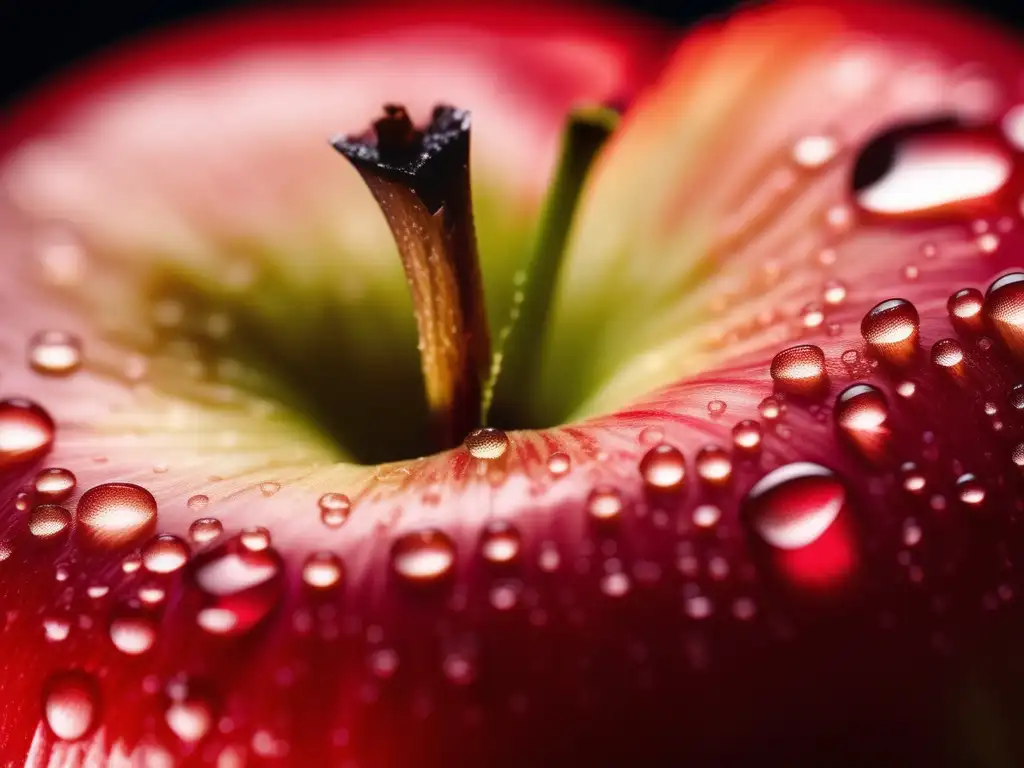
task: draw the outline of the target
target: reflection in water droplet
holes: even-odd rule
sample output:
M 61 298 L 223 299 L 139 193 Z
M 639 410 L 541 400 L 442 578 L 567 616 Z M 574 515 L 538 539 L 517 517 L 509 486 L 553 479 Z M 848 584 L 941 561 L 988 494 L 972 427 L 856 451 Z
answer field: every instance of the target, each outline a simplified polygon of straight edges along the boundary
M 956 483 L 957 491 L 959 499 L 965 504 L 972 506 L 978 506 L 985 500 L 986 494 L 985 487 L 977 477 L 970 473 L 965 473 L 959 477 Z
M 705 482 L 712 485 L 722 484 L 729 480 L 732 470 L 732 463 L 728 451 L 716 445 L 708 445 L 701 448 L 696 455 L 696 469 L 699 477 Z
M 846 503 L 846 490 L 832 471 L 820 465 L 809 462 L 796 462 L 778 468 L 768 473 L 751 488 L 743 501 L 746 518 L 761 538 L 774 547 L 785 550 L 800 549 L 813 543 L 831 526 Z
M 942 368 L 953 368 L 959 365 L 964 360 L 964 352 L 962 347 L 956 339 L 950 338 L 945 338 L 937 341 L 933 344 L 931 351 L 931 356 L 933 363 Z
M 403 533 L 395 540 L 391 549 L 391 562 L 393 571 L 403 580 L 410 583 L 432 583 L 446 576 L 450 573 L 455 561 L 455 548 L 450 538 L 443 532 L 437 529 L 425 529 Z
M 0 401 L 0 469 L 14 465 L 33 461 L 41 457 L 51 449 L 55 433 L 55 425 L 49 414 L 39 406 L 29 400 L 18 398 L 13 398 Z
M 685 460 L 681 452 L 676 447 L 663 443 L 649 450 L 640 461 L 639 470 L 646 484 L 650 487 L 662 490 L 673 490 L 679 488 L 685 479 L 686 471 Z
M 99 690 L 93 677 L 84 671 L 76 670 L 56 672 L 48 679 L 43 688 L 42 705 L 46 725 L 57 738 L 67 741 L 74 741 L 88 736 L 96 727 L 100 718 L 100 705 Z
M 223 525 L 217 518 L 209 517 L 205 517 L 194 520 L 189 529 L 189 537 L 193 543 L 202 545 L 211 542 L 220 536 L 223 532 Z
M 224 635 L 239 635 L 249 630 L 265 617 L 278 603 L 283 592 L 283 564 L 278 553 L 271 547 L 255 552 L 244 547 L 237 536 L 193 557 L 186 570 L 186 579 L 193 593 L 202 601 L 196 619 L 199 626 L 211 634 Z
M 91 488 L 83 494 L 78 503 L 77 510 L 78 521 L 86 533 L 96 542 L 114 546 L 143 534 L 155 524 L 157 513 L 157 504 L 151 493 L 142 487 L 127 483 L 108 483 Z
M 347 520 L 351 510 L 351 503 L 348 497 L 342 494 L 332 492 L 323 494 L 318 502 L 322 522 L 328 527 L 333 528 L 340 527 Z
M 336 555 L 330 552 L 314 552 L 307 557 L 302 568 L 302 577 L 305 584 L 316 589 L 326 589 L 336 586 L 342 578 L 343 568 L 341 561 Z
M 906 126 L 885 132 L 866 145 L 859 156 L 853 170 L 852 187 L 857 204 L 864 210 L 875 214 L 905 218 L 929 216 L 946 209 L 962 210 L 969 215 L 978 203 L 999 192 L 1010 178 L 1013 166 L 1011 157 L 1005 146 L 985 131 L 962 128 L 950 119 Z
M 478 459 L 487 460 L 495 460 L 504 455 L 509 446 L 509 438 L 504 431 L 491 427 L 486 427 L 472 431 L 465 439 L 465 445 L 471 456 Z
M 72 334 L 61 331 L 50 330 L 35 334 L 29 341 L 27 354 L 30 367 L 40 374 L 52 376 L 64 376 L 73 373 L 82 365 L 82 349 L 80 340 Z
M 588 512 L 594 519 L 604 521 L 617 519 L 622 512 L 623 504 L 620 493 L 614 488 L 607 486 L 598 486 L 590 493 L 587 503 Z
M 32 535 L 42 539 L 52 538 L 68 530 L 72 519 L 68 510 L 58 505 L 46 504 L 35 507 L 29 515 L 28 526 Z
M 34 488 L 36 495 L 41 501 L 56 502 L 63 501 L 73 493 L 76 485 L 76 479 L 73 473 L 63 468 L 48 468 L 40 471 L 36 476 L 34 483 Z
M 892 362 L 904 362 L 916 348 L 920 324 L 919 314 L 915 306 L 905 299 L 893 298 L 878 303 L 863 317 L 861 325 L 862 336 L 878 352 Z
M 1002 276 L 993 281 L 986 292 L 983 311 L 1004 341 L 1017 357 L 1024 357 L 1024 272 L 1013 272 Z
M 509 563 L 515 560 L 520 553 L 522 540 L 518 528 L 506 521 L 497 520 L 487 523 L 481 536 L 481 551 L 484 559 L 492 563 L 499 564 Z
M 157 628 L 154 618 L 140 611 L 128 609 L 122 609 L 119 613 L 115 614 L 110 623 L 109 632 L 110 638 L 114 646 L 123 653 L 130 655 L 140 655 L 150 650 L 155 643 Z
M 781 390 L 797 394 L 804 394 L 822 389 L 827 383 L 827 377 L 824 352 L 816 345 L 797 345 L 783 350 L 776 354 L 771 362 L 770 373 L 775 385 Z
M 650 426 L 642 429 L 638 437 L 638 441 L 641 445 L 650 447 L 662 442 L 664 438 L 664 432 L 662 428 L 654 426 Z
M 172 573 L 184 566 L 190 555 L 187 544 L 181 539 L 176 536 L 168 534 L 162 534 L 150 540 L 143 548 L 141 553 L 144 567 L 151 573 L 162 574 Z

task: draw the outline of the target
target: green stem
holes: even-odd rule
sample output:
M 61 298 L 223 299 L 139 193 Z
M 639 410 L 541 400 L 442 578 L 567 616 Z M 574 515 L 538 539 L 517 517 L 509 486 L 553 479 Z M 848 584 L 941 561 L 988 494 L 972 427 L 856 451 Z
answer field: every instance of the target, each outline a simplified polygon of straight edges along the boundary
M 544 207 L 536 239 L 529 261 L 516 275 L 513 303 L 508 322 L 498 335 L 490 376 L 485 384 L 482 403 L 482 416 L 485 423 L 493 403 L 499 418 L 521 424 L 529 403 L 524 402 L 524 394 L 531 390 L 542 361 L 544 337 L 579 198 L 589 171 L 598 153 L 617 125 L 620 114 L 608 107 L 588 107 L 575 110 L 570 116 L 563 137 L 560 161 Z

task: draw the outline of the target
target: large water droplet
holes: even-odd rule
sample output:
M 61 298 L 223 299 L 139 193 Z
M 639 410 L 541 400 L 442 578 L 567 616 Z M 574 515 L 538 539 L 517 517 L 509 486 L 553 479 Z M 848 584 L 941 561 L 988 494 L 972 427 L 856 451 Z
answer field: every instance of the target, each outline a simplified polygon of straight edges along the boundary
M 51 502 L 63 501 L 73 493 L 76 485 L 76 478 L 72 472 L 63 468 L 48 468 L 40 471 L 36 476 L 34 483 L 34 488 L 37 498 L 42 501 Z
M 322 495 L 318 502 L 322 522 L 328 527 L 333 528 L 339 527 L 345 523 L 351 511 L 351 503 L 348 497 L 339 493 L 330 492 Z
M 487 524 L 481 536 L 481 552 L 485 560 L 492 563 L 499 564 L 510 563 L 518 557 L 521 549 L 522 539 L 518 529 L 512 524 L 506 521 L 495 520 Z
M 874 214 L 902 218 L 928 217 L 949 210 L 970 214 L 983 202 L 1003 189 L 1012 175 L 1013 163 L 1006 146 L 989 132 L 961 127 L 950 119 L 904 126 L 883 133 L 864 147 L 853 168 L 852 187 L 857 204 L 864 210 Z
M 144 567 L 151 573 L 164 574 L 175 572 L 185 565 L 188 560 L 190 552 L 187 544 L 179 537 L 169 534 L 162 534 L 150 540 L 143 548 L 141 553 Z
M 88 736 L 96 727 L 100 718 L 100 699 L 98 686 L 91 674 L 78 670 L 69 670 L 55 673 L 45 683 L 42 696 L 42 706 L 46 725 L 57 738 L 67 741 L 74 741 Z
M 271 547 L 254 552 L 245 547 L 237 536 L 193 557 L 186 570 L 187 581 L 201 600 L 196 622 L 205 630 L 216 635 L 238 635 L 246 632 L 263 619 L 279 601 L 283 591 L 283 564 L 279 554 Z
M 823 389 L 827 384 L 827 376 L 824 352 L 817 345 L 797 345 L 783 350 L 776 354 L 771 362 L 770 373 L 775 384 L 780 390 L 796 394 L 809 394 Z
M 1018 358 L 1024 357 L 1024 272 L 1013 272 L 1002 276 L 993 281 L 986 291 L 984 306 L 984 312 L 1003 340 Z
M 423 584 L 435 582 L 450 574 L 455 560 L 455 547 L 450 538 L 443 532 L 437 529 L 426 529 L 404 533 L 395 540 L 391 549 L 391 563 L 393 571 L 406 582 Z
M 108 483 L 91 488 L 83 494 L 78 503 L 77 510 L 78 522 L 93 541 L 115 546 L 145 533 L 156 523 L 157 503 L 151 493 L 142 487 L 127 483 Z
M 918 311 L 912 303 L 902 298 L 892 298 L 876 304 L 862 319 L 861 328 L 862 336 L 875 350 L 892 362 L 905 362 L 913 352 L 917 345 L 920 323 Z
M 74 335 L 66 332 L 50 330 L 38 333 L 31 338 L 28 345 L 28 362 L 32 369 L 41 374 L 52 376 L 66 376 L 78 370 L 82 362 L 82 348 L 80 340 Z
M 327 589 L 335 586 L 341 581 L 343 573 L 343 567 L 340 559 L 334 554 L 330 552 L 316 552 L 310 554 L 303 563 L 302 576 L 304 583 L 315 589 Z
M 754 485 L 744 499 L 744 511 L 747 519 L 762 539 L 776 548 L 787 550 L 799 549 L 814 543 L 831 526 L 846 503 L 846 489 L 831 470 L 812 462 L 795 462 L 771 471 Z
M 42 539 L 48 539 L 63 533 L 68 530 L 72 520 L 70 512 L 63 507 L 51 504 L 36 506 L 29 515 L 28 526 L 31 533 L 35 536 Z
M 640 461 L 639 470 L 645 482 L 649 487 L 661 490 L 674 490 L 679 488 L 685 479 L 686 471 L 685 460 L 682 453 L 672 445 L 663 443 L 649 450 Z
M 474 458 L 486 460 L 495 460 L 504 455 L 509 445 L 509 439 L 506 433 L 498 428 L 486 427 L 472 431 L 465 439 L 465 447 Z
M 0 470 L 13 465 L 35 461 L 51 449 L 55 433 L 55 425 L 49 414 L 42 408 L 29 400 L 18 398 L 13 398 L 0 401 Z

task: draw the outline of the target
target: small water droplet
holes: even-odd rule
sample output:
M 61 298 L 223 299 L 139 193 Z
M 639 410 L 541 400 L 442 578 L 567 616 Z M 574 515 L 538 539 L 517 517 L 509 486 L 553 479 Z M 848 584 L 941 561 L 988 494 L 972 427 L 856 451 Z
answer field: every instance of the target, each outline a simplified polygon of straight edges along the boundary
M 209 503 L 209 497 L 202 494 L 198 494 L 190 497 L 187 501 L 187 506 L 190 511 L 197 512 L 205 508 Z
M 223 532 L 223 525 L 217 518 L 209 517 L 195 519 L 190 526 L 189 531 L 189 538 L 194 544 L 204 545 L 218 538 Z
M 53 420 L 45 410 L 31 401 L 19 398 L 13 398 L 0 401 L 0 469 L 37 460 L 50 450 L 54 439 L 55 427 Z
M 681 452 L 672 445 L 663 443 L 649 450 L 640 461 L 639 470 L 646 484 L 650 487 L 662 490 L 674 490 L 679 488 L 685 480 L 686 470 L 685 460 Z
M 710 528 L 716 525 L 721 517 L 721 511 L 719 507 L 709 504 L 704 504 L 695 508 L 693 515 L 693 520 L 694 524 L 701 528 Z
M 1008 399 L 1011 405 L 1015 409 L 1020 410 L 1024 409 L 1024 384 L 1016 384 L 1010 391 Z
M 1024 467 L 1024 441 L 1015 445 L 1011 452 L 1012 461 L 1019 467 Z
M 121 609 L 112 617 L 109 628 L 109 634 L 111 641 L 116 648 L 127 655 L 140 655 L 150 650 L 156 641 L 157 629 L 155 619 L 144 612 L 126 607 Z
M 705 482 L 712 485 L 717 485 L 727 482 L 730 478 L 732 470 L 732 462 L 728 451 L 716 445 L 708 445 L 701 448 L 696 455 L 696 469 L 699 477 Z
M 916 385 L 913 381 L 903 380 L 897 386 L 897 393 L 904 398 L 909 398 L 913 397 L 916 391 Z
M 448 535 L 437 529 L 429 528 L 421 530 L 406 532 L 395 539 L 391 549 L 391 563 L 393 571 L 406 582 L 420 584 L 433 583 L 447 576 L 452 570 L 455 560 L 455 547 Z
M 822 305 L 816 302 L 812 302 L 803 306 L 800 311 L 800 318 L 802 323 L 805 328 L 818 328 L 824 321 L 824 310 Z
M 957 321 L 970 328 L 977 329 L 981 327 L 981 312 L 984 300 L 982 293 L 977 288 L 964 288 L 952 294 L 947 303 L 947 308 L 952 320 Z
M 267 528 L 260 526 L 254 526 L 243 530 L 240 534 L 239 540 L 243 547 L 252 552 L 259 552 L 267 549 L 271 543 L 271 534 Z
M 265 497 L 271 497 L 281 490 L 281 483 L 273 481 L 264 481 L 259 484 L 260 493 Z
M 157 513 L 157 503 L 150 492 L 139 486 L 127 483 L 108 483 L 91 488 L 83 494 L 78 503 L 77 510 L 78 522 L 94 542 L 117 545 L 143 534 L 155 525 Z
M 74 335 L 63 331 L 49 330 L 37 333 L 29 340 L 27 357 L 30 368 L 41 374 L 51 376 L 65 376 L 74 373 L 82 365 L 82 346 L 80 340 Z
M 67 499 L 74 491 L 76 484 L 75 475 L 69 470 L 62 468 L 48 468 L 40 471 L 35 477 L 34 488 L 36 495 L 40 500 L 48 502 L 58 502 Z
M 343 568 L 341 560 L 334 554 L 330 552 L 314 552 L 307 557 L 302 567 L 302 579 L 309 586 L 316 589 L 326 589 L 334 587 L 342 580 Z
M 163 601 L 166 596 L 165 590 L 159 584 L 144 584 L 139 587 L 137 594 L 140 600 L 147 605 L 157 605 Z
M 481 536 L 481 551 L 484 559 L 492 563 L 499 564 L 509 563 L 515 560 L 520 553 L 522 540 L 520 532 L 514 525 L 506 521 L 497 520 L 487 523 Z
M 191 559 L 186 570 L 186 580 L 202 602 L 196 617 L 198 625 L 209 633 L 219 635 L 238 635 L 246 632 L 263 619 L 279 601 L 284 588 L 283 565 L 279 554 L 271 547 L 255 552 L 245 547 L 237 536 L 223 542 Z
M 946 119 L 902 126 L 885 132 L 866 144 L 853 168 L 852 187 L 857 204 L 864 210 L 874 214 L 908 219 L 932 216 L 940 211 L 957 210 L 972 214 L 977 203 L 999 192 L 1010 178 L 1013 164 L 1006 147 L 983 130 L 968 129 Z
M 956 339 L 950 338 L 945 338 L 937 341 L 933 344 L 931 351 L 931 358 L 934 364 L 943 368 L 953 368 L 959 365 L 964 360 L 964 352 L 962 347 Z
M 51 615 L 43 618 L 43 628 L 46 639 L 50 642 L 62 642 L 69 636 L 71 628 L 71 623 L 69 619 L 66 615 Z
M 708 413 L 713 417 L 719 417 L 725 414 L 727 410 L 727 403 L 724 401 L 719 399 L 715 399 L 708 402 L 707 407 Z
M 70 512 L 63 507 L 52 504 L 44 504 L 34 508 L 29 515 L 28 526 L 32 535 L 42 539 L 48 539 L 63 533 L 68 530 L 72 520 Z
M 784 391 L 799 394 L 820 390 L 827 382 L 827 377 L 824 352 L 816 345 L 797 345 L 783 350 L 776 354 L 771 362 L 770 373 L 775 385 Z
M 589 513 L 595 520 L 606 521 L 617 519 L 623 510 L 623 503 L 621 495 L 615 488 L 608 486 L 598 486 L 592 490 L 588 498 L 587 507 Z
M 100 720 L 100 700 L 99 689 L 93 676 L 81 670 L 67 670 L 55 673 L 49 677 L 43 687 L 42 704 L 45 721 L 49 729 L 57 738 L 67 741 L 75 741 L 90 735 Z
M 916 347 L 920 324 L 919 314 L 915 306 L 905 299 L 893 298 L 878 303 L 863 317 L 861 324 L 862 337 L 878 352 L 887 359 L 894 362 L 904 362 Z
M 985 487 L 975 475 L 970 473 L 965 473 L 958 478 L 956 484 L 958 496 L 961 502 L 970 506 L 978 506 L 985 500 L 986 494 Z
M 833 413 L 837 424 L 847 438 L 865 455 L 870 458 L 879 458 L 884 452 L 891 432 L 886 423 L 890 415 L 887 400 L 880 390 L 870 384 L 857 383 L 848 387 L 837 396 Z
M 183 540 L 176 536 L 169 534 L 161 534 L 150 540 L 143 548 L 141 554 L 144 566 L 150 573 L 163 574 L 172 573 L 184 566 L 188 559 L 190 554 L 188 546 Z
M 322 495 L 318 502 L 322 522 L 328 527 L 337 528 L 344 524 L 350 513 L 352 505 L 348 497 L 339 493 L 328 492 Z
M 920 493 L 926 488 L 926 479 L 924 475 L 916 464 L 912 462 L 906 462 L 901 465 L 900 472 L 903 487 L 906 491 L 916 494 Z
M 792 151 L 792 156 L 795 163 L 800 166 L 807 169 L 818 169 L 829 163 L 836 155 L 838 151 L 838 143 L 833 137 L 825 135 L 809 135 L 800 138 L 794 145 Z
M 781 409 L 780 402 L 774 397 L 766 397 L 759 405 L 759 412 L 762 417 L 767 420 L 774 420 L 780 415 Z
M 755 452 L 759 450 L 762 442 L 762 429 L 759 422 L 752 420 L 743 420 L 734 425 L 732 432 L 734 446 L 739 450 L 745 452 Z
M 547 468 L 551 475 L 555 477 L 561 477 L 568 473 L 570 468 L 570 458 L 566 453 L 560 452 L 555 452 L 547 459 Z
M 506 452 L 510 443 L 508 435 L 502 430 L 491 427 L 486 427 L 472 431 L 465 439 L 465 445 L 471 456 L 477 459 L 486 460 L 495 460 L 503 456 Z
M 168 701 L 164 716 L 167 726 L 182 742 L 193 743 L 200 741 L 210 730 L 214 723 L 214 707 L 211 698 L 196 681 L 177 677 L 169 683 L 166 689 Z
M 658 444 L 662 442 L 664 438 L 664 431 L 660 427 L 650 426 L 641 430 L 638 439 L 639 445 L 650 447 Z
M 1019 357 L 1024 356 L 1024 272 L 1012 272 L 998 278 L 991 283 L 986 292 L 983 311 L 1007 345 Z
M 774 547 L 785 550 L 795 550 L 808 546 L 822 536 L 835 520 L 846 503 L 846 490 L 832 471 L 820 465 L 809 462 L 796 462 L 772 470 L 754 485 L 744 499 L 743 504 L 747 519 L 761 538 Z

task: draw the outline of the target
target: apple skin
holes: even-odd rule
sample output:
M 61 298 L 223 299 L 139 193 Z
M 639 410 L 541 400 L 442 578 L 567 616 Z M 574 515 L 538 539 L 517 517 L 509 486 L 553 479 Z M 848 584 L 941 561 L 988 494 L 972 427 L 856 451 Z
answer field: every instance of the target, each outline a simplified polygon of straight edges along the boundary
M 2 440 L 0 699 L 0 757 L 15 764 L 544 765 L 1015 765 L 1021 763 L 1020 528 L 1024 422 L 1014 319 L 994 291 L 971 325 L 946 307 L 950 295 L 969 286 L 982 291 L 1022 262 L 1020 152 L 1005 118 L 1023 98 L 1021 45 L 985 25 L 922 6 L 798 2 L 751 10 L 695 31 L 657 76 L 663 34 L 590 11 L 407 9 L 231 18 L 152 40 L 51 88 L 16 112 L 2 138 L 0 394 L 30 396 L 46 414 L 20 403 L 0 404 L 0 428 L 21 438 L 20 454 Z M 648 83 L 594 172 L 569 250 L 538 392 L 563 426 L 511 432 L 503 455 L 481 460 L 465 448 L 371 468 L 346 463 L 274 369 L 255 353 L 241 359 L 260 376 L 209 382 L 179 348 L 207 350 L 188 323 L 224 303 L 264 347 L 299 349 L 298 357 L 339 349 L 363 365 L 379 351 L 387 365 L 408 362 L 399 270 L 368 198 L 320 139 L 365 124 L 382 100 L 451 100 L 475 110 L 474 184 L 504 215 L 479 221 L 484 272 L 509 275 L 499 242 L 525 243 L 554 160 L 561 120 L 575 101 L 618 98 Z M 881 216 L 849 179 L 880 131 L 942 117 L 951 110 L 964 120 L 940 145 L 1010 170 L 989 192 Z M 864 340 L 861 321 L 875 304 L 899 296 L 915 304 L 918 324 L 903 357 Z M 379 329 L 337 342 L 343 328 L 311 337 L 303 309 L 318 282 L 336 285 L 349 321 L 373 311 Z M 34 333 L 64 327 L 80 337 L 86 361 L 70 375 L 41 375 L 24 357 Z M 223 251 L 246 238 L 263 244 L 258 263 L 277 279 L 199 291 L 233 274 Z M 816 344 L 825 368 L 814 387 L 796 390 L 783 351 Z M 840 140 L 834 157 L 811 167 L 789 163 L 794 141 L 827 132 Z M 46 466 L 74 472 L 74 491 L 24 490 Z M 875 386 L 882 400 L 850 416 L 855 384 Z M 909 74 L 917 78 L 908 98 L 875 93 Z M 862 425 L 883 408 L 878 453 Z M 837 72 L 844 90 L 822 99 L 819 78 Z M 231 333 L 211 362 L 224 362 L 244 338 Z M 766 203 L 764 179 L 789 169 Z M 404 425 L 379 417 L 397 446 Z M 726 455 L 729 469 L 716 475 L 708 458 Z M 949 338 L 965 358 L 947 366 Z M 367 412 L 381 403 L 349 394 Z M 495 98 L 493 82 L 517 84 Z

